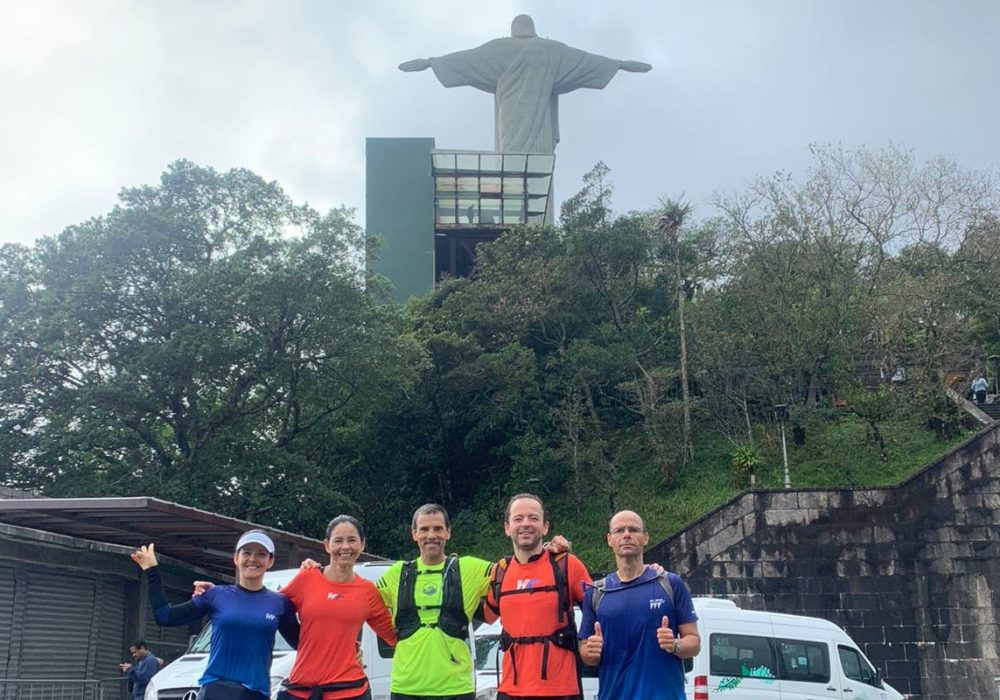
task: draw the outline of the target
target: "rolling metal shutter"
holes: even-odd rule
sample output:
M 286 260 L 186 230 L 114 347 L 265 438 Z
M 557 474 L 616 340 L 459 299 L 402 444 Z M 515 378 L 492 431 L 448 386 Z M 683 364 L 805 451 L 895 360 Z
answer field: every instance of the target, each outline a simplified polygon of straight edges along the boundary
M 95 587 L 93 579 L 78 575 L 53 573 L 48 571 L 24 568 L 25 586 L 18 586 L 18 604 L 24 611 L 19 630 L 14 633 L 20 637 L 11 648 L 19 648 L 18 676 L 23 679 L 55 678 L 60 679 L 82 679 L 88 677 L 92 624 L 94 620 L 94 605 Z
M 14 596 L 14 568 L 7 565 L 0 565 L 0 678 L 6 678 L 8 674 L 9 658 L 12 648 L 12 639 Z
M 115 577 L 108 577 L 97 582 L 97 603 L 95 607 L 96 617 L 93 626 L 95 634 L 92 638 L 92 645 L 95 650 L 94 665 L 88 678 L 113 678 L 119 676 L 118 664 L 125 660 L 132 661 L 127 652 L 128 644 L 133 640 L 125 639 L 126 611 L 125 592 L 126 580 Z

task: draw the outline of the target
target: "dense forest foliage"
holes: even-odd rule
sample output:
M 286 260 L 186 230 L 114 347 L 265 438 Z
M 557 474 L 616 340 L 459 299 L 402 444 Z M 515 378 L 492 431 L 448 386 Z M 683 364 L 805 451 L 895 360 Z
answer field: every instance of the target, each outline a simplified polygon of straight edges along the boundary
M 241 169 L 221 173 L 180 160 L 154 186 L 125 189 L 115 210 L 27 246 L 0 247 L 0 460 L 3 484 L 55 496 L 151 495 L 316 536 L 331 516 L 348 511 L 367 520 L 370 549 L 394 557 L 410 553 L 409 512 L 423 501 L 441 501 L 455 515 L 455 545 L 493 556 L 503 544 L 498 518 L 508 495 L 536 491 L 550 502 L 560 532 L 585 531 L 583 552 L 597 557 L 603 520 L 615 507 L 638 506 L 664 527 L 675 527 L 750 483 L 778 487 L 775 406 L 785 403 L 799 486 L 890 482 L 948 445 L 970 427 L 943 389 L 949 371 L 985 374 L 988 356 L 1000 350 L 1000 208 L 992 177 L 939 158 L 921 164 L 899 147 L 877 152 L 814 146 L 812 170 L 800 179 L 778 172 L 699 211 L 667 199 L 642 212 L 614 212 L 609 171 L 599 163 L 564 207 L 558 228 L 518 228 L 479 248 L 476 275 L 447 282 L 402 306 L 388 302 L 387 282 L 359 269 L 359 258 L 378 253 L 345 209 L 322 213 L 293 202 L 279 187 Z

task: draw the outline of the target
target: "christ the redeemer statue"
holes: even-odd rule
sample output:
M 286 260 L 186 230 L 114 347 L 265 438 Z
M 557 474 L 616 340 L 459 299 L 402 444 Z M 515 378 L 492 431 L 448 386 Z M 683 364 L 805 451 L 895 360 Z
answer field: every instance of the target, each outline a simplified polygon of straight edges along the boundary
M 652 66 L 643 62 L 611 59 L 536 36 L 533 20 L 528 15 L 519 15 L 512 22 L 510 38 L 495 39 L 476 48 L 427 59 L 417 59 L 400 64 L 399 69 L 409 72 L 431 68 L 444 87 L 470 86 L 495 95 L 496 147 L 497 152 L 523 152 L 552 154 L 559 140 L 558 117 L 558 95 L 582 88 L 603 89 L 619 71 L 648 72 Z

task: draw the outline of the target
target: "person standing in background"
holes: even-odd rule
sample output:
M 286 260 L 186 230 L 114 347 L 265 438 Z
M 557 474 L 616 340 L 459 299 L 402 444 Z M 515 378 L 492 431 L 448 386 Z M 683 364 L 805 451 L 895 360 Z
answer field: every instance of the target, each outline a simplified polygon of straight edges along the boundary
M 971 387 L 975 400 L 976 404 L 981 405 L 985 404 L 989 385 L 985 377 L 980 376 L 973 381 Z
M 129 647 L 129 651 L 135 663 L 124 662 L 119 665 L 120 670 L 126 675 L 130 696 L 135 700 L 142 700 L 149 681 L 160 669 L 159 659 L 149 651 L 145 641 L 140 639 L 133 642 Z

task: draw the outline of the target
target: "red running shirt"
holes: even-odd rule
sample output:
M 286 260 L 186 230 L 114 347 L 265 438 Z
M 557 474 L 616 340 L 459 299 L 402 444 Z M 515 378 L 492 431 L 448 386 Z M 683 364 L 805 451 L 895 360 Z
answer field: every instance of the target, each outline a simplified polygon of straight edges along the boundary
M 373 583 L 359 576 L 349 583 L 333 582 L 326 578 L 320 569 L 303 570 L 279 591 L 291 601 L 300 617 L 301 627 L 297 656 L 289 677 L 291 684 L 317 686 L 359 680 L 366 676 L 357 658 L 356 641 L 365 621 L 384 641 L 394 645 L 397 640 L 391 617 Z M 356 697 L 368 688 L 367 683 L 360 687 L 324 693 L 324 700 L 336 700 Z M 290 694 L 304 699 L 309 697 L 309 690 L 289 690 Z
M 544 645 L 539 643 L 513 645 L 504 655 L 501 682 L 498 690 L 513 697 L 534 696 L 565 696 L 578 694 L 576 659 L 573 651 L 549 645 L 546 681 L 541 678 Z M 500 617 L 504 631 L 513 637 L 528 637 L 549 635 L 565 624 L 566 620 L 560 625 L 558 617 L 559 597 L 555 590 L 501 596 L 499 605 Z M 554 574 L 548 553 L 544 553 L 524 564 L 519 563 L 516 558 L 511 559 L 503 579 L 501 592 L 532 589 L 554 585 Z M 569 589 L 573 603 L 578 604 L 583 601 L 583 583 L 591 584 L 592 580 L 582 562 L 576 557 L 570 554 L 566 563 Z M 516 655 L 517 682 L 515 685 L 511 654 Z M 487 601 L 490 606 L 498 607 L 491 588 Z

